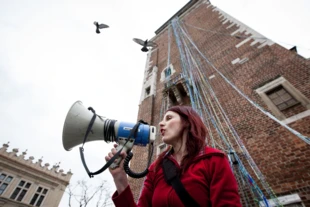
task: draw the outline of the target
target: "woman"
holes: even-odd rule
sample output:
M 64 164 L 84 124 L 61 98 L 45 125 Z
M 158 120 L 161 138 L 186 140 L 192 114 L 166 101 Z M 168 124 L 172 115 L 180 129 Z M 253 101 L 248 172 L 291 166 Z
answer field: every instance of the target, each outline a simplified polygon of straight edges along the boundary
M 184 205 L 176 192 L 171 185 L 167 184 L 164 178 L 164 174 L 162 164 L 164 159 L 169 159 L 176 165 L 180 173 L 180 179 L 186 190 L 199 206 L 227 206 L 232 207 L 241 206 L 239 197 L 237 184 L 225 154 L 218 150 L 206 146 L 205 141 L 207 134 L 207 130 L 199 115 L 190 106 L 173 106 L 167 110 L 162 121 L 159 124 L 162 141 L 170 146 L 166 151 L 159 155 L 156 161 L 150 166 L 148 175 L 146 177 L 142 191 L 137 205 L 135 204 L 133 196 L 128 183 L 127 176 L 123 168 L 123 160 L 118 168 L 109 170 L 113 177 L 117 191 L 113 194 L 112 199 L 116 206 L 125 207 L 125 206 L 132 207 L 137 206 L 141 207 L 152 206 L 171 206 L 180 207 Z M 107 162 L 117 151 L 114 148 L 106 157 Z M 126 153 L 122 153 L 122 157 L 126 158 Z

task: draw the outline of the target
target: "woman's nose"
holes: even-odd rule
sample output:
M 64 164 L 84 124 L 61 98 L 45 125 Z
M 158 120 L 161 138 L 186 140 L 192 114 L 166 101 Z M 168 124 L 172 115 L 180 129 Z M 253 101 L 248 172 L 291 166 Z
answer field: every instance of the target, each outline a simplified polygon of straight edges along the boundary
M 159 126 L 161 127 L 165 124 L 163 122 L 165 121 L 161 121 L 160 123 L 159 121 Z

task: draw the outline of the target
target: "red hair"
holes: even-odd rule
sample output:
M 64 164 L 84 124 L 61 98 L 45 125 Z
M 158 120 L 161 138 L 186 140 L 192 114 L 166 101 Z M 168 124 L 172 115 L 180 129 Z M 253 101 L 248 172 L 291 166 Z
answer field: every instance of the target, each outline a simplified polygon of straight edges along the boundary
M 174 106 L 170 108 L 165 112 L 171 111 L 176 113 L 180 116 L 183 123 L 185 123 L 183 127 L 188 126 L 189 131 L 187 137 L 186 142 L 186 146 L 187 154 L 183 159 L 181 163 L 181 167 L 184 172 L 189 166 L 191 162 L 206 145 L 205 142 L 206 137 L 207 133 L 207 130 L 201 118 L 198 114 L 192 107 L 188 106 Z M 169 148 L 159 155 L 158 157 L 155 165 L 155 169 L 159 169 L 158 168 L 161 164 L 166 154 L 170 149 L 170 146 Z

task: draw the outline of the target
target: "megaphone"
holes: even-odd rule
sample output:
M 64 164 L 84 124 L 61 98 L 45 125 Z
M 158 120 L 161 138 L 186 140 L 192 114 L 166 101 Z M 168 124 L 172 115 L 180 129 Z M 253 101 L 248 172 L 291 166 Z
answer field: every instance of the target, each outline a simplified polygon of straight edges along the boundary
M 125 150 L 127 153 L 132 149 L 133 145 L 138 145 L 145 146 L 150 143 L 154 143 L 156 132 L 156 127 L 141 123 L 136 130 L 133 137 L 128 137 L 132 134 L 132 130 L 136 125 L 136 123 L 125 122 L 114 120 L 108 119 L 104 117 L 96 115 L 94 111 L 86 108 L 81 101 L 76 101 L 71 107 L 68 112 L 64 123 L 62 139 L 64 149 L 68 151 L 77 146 L 92 141 L 96 141 L 115 142 L 119 144 L 116 150 Z M 110 167 L 113 168 L 117 167 L 122 158 L 118 157 L 116 161 L 112 163 Z

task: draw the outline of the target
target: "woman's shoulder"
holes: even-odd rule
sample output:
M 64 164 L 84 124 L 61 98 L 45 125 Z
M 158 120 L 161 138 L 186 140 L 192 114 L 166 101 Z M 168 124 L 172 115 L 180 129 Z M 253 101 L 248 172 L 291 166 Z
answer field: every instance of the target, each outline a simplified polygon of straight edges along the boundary
M 225 153 L 220 150 L 206 146 L 199 154 L 196 158 L 195 160 L 203 159 L 206 158 L 215 156 L 218 157 L 225 157 Z
M 206 146 L 204 150 L 204 153 L 202 154 L 209 155 L 215 154 L 220 155 L 225 155 L 223 154 L 225 153 L 220 150 Z
M 153 172 L 156 171 L 157 166 L 158 168 L 157 164 L 158 160 L 157 159 L 153 162 L 152 162 L 148 169 L 148 170 Z

